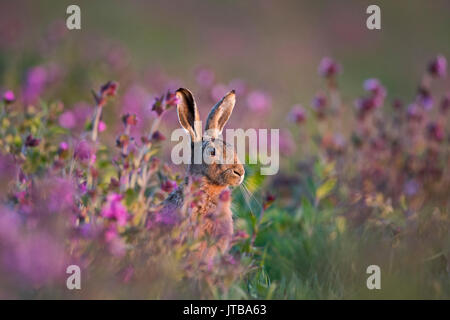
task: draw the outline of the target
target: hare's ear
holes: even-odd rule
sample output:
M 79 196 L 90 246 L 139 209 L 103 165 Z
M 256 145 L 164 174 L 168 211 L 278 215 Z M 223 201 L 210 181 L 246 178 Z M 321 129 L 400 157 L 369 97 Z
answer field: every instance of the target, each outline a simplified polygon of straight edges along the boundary
M 176 95 L 178 99 L 177 110 L 179 121 L 182 127 L 188 131 L 190 135 L 193 142 L 201 141 L 201 124 L 197 107 L 193 96 L 191 92 L 185 88 L 181 88 L 176 91 Z
M 209 114 L 206 122 L 205 131 L 210 135 L 215 138 L 222 133 L 224 127 L 230 117 L 236 102 L 235 93 L 234 89 L 228 93 L 214 106 Z

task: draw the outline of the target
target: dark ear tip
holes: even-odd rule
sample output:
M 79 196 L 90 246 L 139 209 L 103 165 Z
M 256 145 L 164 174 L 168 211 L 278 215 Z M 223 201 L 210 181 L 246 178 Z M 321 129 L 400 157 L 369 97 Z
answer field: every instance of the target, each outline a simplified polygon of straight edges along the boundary
M 231 94 L 235 94 L 236 93 L 235 89 L 234 89 L 230 91 Z

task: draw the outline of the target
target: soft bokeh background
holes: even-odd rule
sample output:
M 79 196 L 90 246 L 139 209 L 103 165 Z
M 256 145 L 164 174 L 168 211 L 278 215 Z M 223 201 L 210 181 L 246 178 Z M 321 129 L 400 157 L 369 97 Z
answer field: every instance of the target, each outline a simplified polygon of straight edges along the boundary
M 210 107 L 228 90 L 237 89 L 237 105 L 228 127 L 282 128 L 281 150 L 282 171 L 266 180 L 248 167 L 247 187 L 254 195 L 235 193 L 235 229 L 251 235 L 233 248 L 231 261 L 220 262 L 213 277 L 216 287 L 199 287 L 179 281 L 190 274 L 167 257 L 181 248 L 166 246 L 148 259 L 146 248 L 165 244 L 166 238 L 148 234 L 138 220 L 114 230 L 121 253 L 128 244 L 129 256 L 92 258 L 93 252 L 107 253 L 96 241 L 73 239 L 63 232 L 50 232 L 59 244 L 70 242 L 73 257 L 81 259 L 91 273 L 91 287 L 75 297 L 93 298 L 172 298 L 176 297 L 235 298 L 449 298 L 450 290 L 449 205 L 448 201 L 449 171 L 448 100 L 441 99 L 450 87 L 449 76 L 426 82 L 434 101 L 432 110 L 420 114 L 422 122 L 417 125 L 414 110 L 405 108 L 411 103 L 424 104 L 416 91 L 430 61 L 439 54 L 450 58 L 450 2 L 446 0 L 380 1 L 382 31 L 366 29 L 366 9 L 372 0 L 262 1 L 80 1 L 82 30 L 66 30 L 66 8 L 75 1 L 0 1 L 0 95 L 12 89 L 16 102 L 5 102 L 0 146 L 14 156 L 14 164 L 2 160 L 2 168 L 21 166 L 20 173 L 2 179 L 14 181 L 12 190 L 2 189 L 4 225 L 15 225 L 0 230 L 0 237 L 15 237 L 20 232 L 15 215 L 27 220 L 26 211 L 39 212 L 54 204 L 49 198 L 62 196 L 52 191 L 52 185 L 62 185 L 60 190 L 76 208 L 75 229 L 80 235 L 95 220 L 108 231 L 112 221 L 98 214 L 113 203 L 137 217 L 134 197 L 139 188 L 122 191 L 121 181 L 108 180 L 117 173 L 111 164 L 117 160 L 116 137 L 124 131 L 120 116 L 126 113 L 137 114 L 138 124 L 130 130 L 137 143 L 159 116 L 151 110 L 156 98 L 180 87 L 190 88 L 197 98 L 203 120 Z M 47 238 L 47 226 L 44 222 L 41 242 L 16 237 L 17 252 L 2 244 L 8 266 L 0 265 L 0 297 L 18 298 L 74 297 L 57 285 L 38 290 L 43 277 L 54 271 L 60 278 L 63 250 Z M 71 155 L 81 137 L 89 140 L 89 121 L 95 106 L 92 92 L 111 79 L 120 84 L 115 98 L 104 107 L 97 159 L 88 166 Z M 316 71 L 320 62 L 326 55 L 337 60 L 343 69 L 336 77 L 342 103 L 339 113 L 321 119 L 310 101 L 318 91 L 333 96 L 335 88 Z M 153 174 L 152 187 L 138 195 L 146 214 L 165 197 L 173 186 L 182 179 L 161 163 Z M 364 121 L 356 116 L 354 101 L 365 94 L 363 80 L 377 77 L 388 91 L 384 104 Z M 365 288 L 365 268 L 372 263 L 383 267 L 383 290 L 375 293 Z M 172 128 L 179 127 L 173 106 L 165 114 L 159 130 L 168 138 Z M 291 108 L 302 104 L 307 120 L 292 121 Z M 166 162 L 171 143 L 166 140 L 162 145 Z M 396 98 L 403 100 L 403 109 L 390 107 Z M 107 198 L 108 193 L 120 187 L 120 196 Z M 18 273 L 20 286 L 8 275 Z M 63 175 L 63 181 L 53 181 L 55 173 Z M 86 180 L 93 178 L 93 189 L 86 187 Z M 40 141 L 25 141 L 30 133 Z M 96 181 L 90 165 L 100 173 Z M 43 188 L 32 189 L 37 180 Z M 25 273 L 34 281 L 22 280 Z M 63 152 L 59 142 L 67 142 Z M 238 259 L 244 269 L 235 267 Z M 63 215 L 61 225 L 68 224 Z

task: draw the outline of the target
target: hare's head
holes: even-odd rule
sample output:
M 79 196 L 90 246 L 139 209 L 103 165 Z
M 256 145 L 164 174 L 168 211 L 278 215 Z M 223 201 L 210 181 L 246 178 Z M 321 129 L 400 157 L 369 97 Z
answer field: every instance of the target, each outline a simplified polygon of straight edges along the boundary
M 205 127 L 205 133 L 203 134 L 198 110 L 192 93 L 188 89 L 180 88 L 176 93 L 179 101 L 177 107 L 178 116 L 181 126 L 189 132 L 191 139 L 191 163 L 189 167 L 190 174 L 200 175 L 206 178 L 209 183 L 216 185 L 225 186 L 229 185 L 236 186 L 242 183 L 245 172 L 244 167 L 239 160 L 235 149 L 220 138 L 222 131 L 232 112 L 235 104 L 235 94 L 234 90 L 225 95 L 212 109 L 208 116 Z

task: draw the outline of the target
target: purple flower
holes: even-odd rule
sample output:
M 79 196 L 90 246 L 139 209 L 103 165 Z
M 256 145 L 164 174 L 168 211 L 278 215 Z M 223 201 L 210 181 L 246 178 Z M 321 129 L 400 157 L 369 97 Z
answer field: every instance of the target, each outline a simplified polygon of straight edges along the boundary
M 287 156 L 291 155 L 295 150 L 296 143 L 295 145 L 291 132 L 288 130 L 280 130 L 279 141 L 279 150 L 282 155 Z
M 306 117 L 306 113 L 304 108 L 299 104 L 293 106 L 288 116 L 288 118 L 289 120 L 298 124 L 299 124 L 305 121 Z
M 31 134 L 27 136 L 25 142 L 25 146 L 30 147 L 35 147 L 39 145 L 40 141 L 40 139 L 36 138 L 34 138 Z
M 432 108 L 433 104 L 433 99 L 431 95 L 431 92 L 425 87 L 421 86 L 418 90 L 417 99 L 418 104 L 420 104 L 425 110 L 429 110 Z
M 7 268 L 11 270 L 12 274 L 16 274 L 20 280 L 28 281 L 33 285 L 41 286 L 62 276 L 65 270 L 64 268 L 67 258 L 60 241 L 44 233 L 36 233 L 23 237 L 12 246 L 8 247 L 2 258 Z
M 47 72 L 45 68 L 41 66 L 37 66 L 30 69 L 27 74 L 24 89 L 24 94 L 23 94 L 25 102 L 28 104 L 34 103 L 39 97 L 43 91 L 46 85 L 47 81 Z
M 408 120 L 420 122 L 422 120 L 423 116 L 422 112 L 419 107 L 415 104 L 410 104 L 407 109 L 407 116 Z
M 211 98 L 215 101 L 220 100 L 229 90 L 228 86 L 225 85 L 221 83 L 214 85 L 211 90 Z
M 71 111 L 67 111 L 63 113 L 60 116 L 58 120 L 61 127 L 68 129 L 71 129 L 75 127 L 77 123 L 77 120 L 73 112 Z
M 314 96 L 314 97 L 311 102 L 312 108 L 315 112 L 316 114 L 319 118 L 323 118 L 325 115 L 325 111 L 327 104 L 327 99 L 325 95 L 321 91 Z
M 106 204 L 102 207 L 101 214 L 103 217 L 117 221 L 118 225 L 122 226 L 126 225 L 128 218 L 128 213 L 126 207 L 121 203 L 122 197 L 121 195 L 114 193 L 107 196 L 107 200 Z
M 428 70 L 430 74 L 434 77 L 438 78 L 442 78 L 446 77 L 447 71 L 447 61 L 444 55 L 439 55 L 429 63 Z
M 442 100 L 440 108 L 442 113 L 447 113 L 447 112 L 450 108 L 450 93 L 447 93 Z
M 106 122 L 100 121 L 99 122 L 98 128 L 99 132 L 104 132 L 106 129 L 107 127 L 105 123 Z
M 160 131 L 156 130 L 152 135 L 151 140 L 155 142 L 160 142 L 165 140 L 166 139 L 165 137 Z
M 327 78 L 332 77 L 340 73 L 341 72 L 341 68 L 340 64 L 339 64 L 332 59 L 328 57 L 324 57 L 321 61 L 319 65 L 318 70 L 319 75 L 320 75 Z
M 439 123 L 435 122 L 432 122 L 427 125 L 427 133 L 429 138 L 437 142 L 442 142 L 444 139 L 445 133 L 443 128 Z
M 15 96 L 13 92 L 14 91 L 9 90 L 5 92 L 3 96 L 3 99 L 5 103 L 10 104 L 8 103 L 13 103 L 15 100 Z
M 419 191 L 420 189 L 420 185 L 416 180 L 412 179 L 411 179 L 406 182 L 405 183 L 403 189 L 404 193 L 408 196 L 412 196 L 416 195 Z
M 93 151 L 91 147 L 87 141 L 85 140 L 81 140 L 77 145 L 75 149 L 74 154 L 75 159 L 82 161 L 84 161 L 88 160 L 92 157 L 93 153 Z
M 212 70 L 205 68 L 199 68 L 196 72 L 196 80 L 199 85 L 203 87 L 209 87 L 213 85 L 215 78 L 214 72 Z
M 166 192 L 170 193 L 171 192 L 177 187 L 177 183 L 175 181 L 171 180 L 165 180 L 161 185 L 161 189 Z
M 252 111 L 263 112 L 268 110 L 271 106 L 271 98 L 264 92 L 259 90 L 255 90 L 251 92 L 250 92 L 247 97 L 247 103 L 249 107 Z

